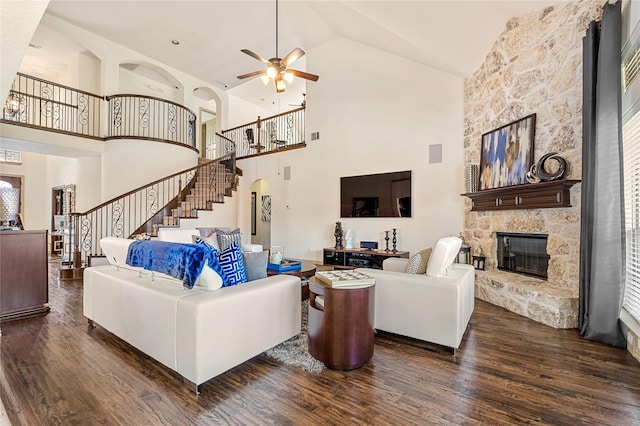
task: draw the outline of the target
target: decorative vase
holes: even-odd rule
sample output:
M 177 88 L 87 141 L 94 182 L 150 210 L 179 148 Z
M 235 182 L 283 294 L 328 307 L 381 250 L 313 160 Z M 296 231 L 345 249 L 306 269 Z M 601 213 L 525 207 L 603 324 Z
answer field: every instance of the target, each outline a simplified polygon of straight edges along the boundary
M 350 229 L 348 229 L 345 234 L 345 248 L 348 249 L 352 249 L 354 248 L 354 244 L 353 231 Z
M 335 248 L 337 249 L 341 249 L 343 248 L 342 243 L 342 231 L 341 222 L 336 222 L 335 231 L 334 229 L 335 244 Z

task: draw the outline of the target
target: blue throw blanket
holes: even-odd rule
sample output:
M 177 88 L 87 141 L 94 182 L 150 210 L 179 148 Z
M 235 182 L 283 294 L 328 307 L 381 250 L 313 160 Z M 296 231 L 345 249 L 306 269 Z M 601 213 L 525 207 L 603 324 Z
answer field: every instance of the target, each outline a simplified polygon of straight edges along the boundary
M 183 281 L 184 288 L 191 289 L 202 271 L 206 261 L 215 271 L 218 264 L 217 257 L 212 249 L 200 244 L 184 244 L 153 240 L 138 240 L 130 244 L 126 261 L 128 265 L 166 274 Z

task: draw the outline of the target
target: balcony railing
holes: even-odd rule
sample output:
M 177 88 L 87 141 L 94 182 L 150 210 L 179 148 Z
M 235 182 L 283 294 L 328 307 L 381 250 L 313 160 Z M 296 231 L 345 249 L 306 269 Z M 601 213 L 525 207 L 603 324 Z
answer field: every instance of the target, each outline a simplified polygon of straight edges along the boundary
M 15 79 L 2 111 L 2 119 L 13 123 L 30 127 L 45 128 L 54 131 L 94 138 L 102 138 L 100 126 L 102 97 L 86 92 L 44 80 L 18 73 Z
M 195 149 L 196 145 L 195 136 L 196 116 L 191 110 L 173 102 L 152 97 L 129 94 L 119 94 L 105 97 L 109 104 L 109 119 L 108 138 L 152 139 L 174 143 L 183 143 Z
M 306 146 L 305 139 L 305 108 L 304 107 L 262 119 L 260 117 L 254 122 L 223 131 L 222 133 L 236 144 L 236 155 L 238 159 L 289 149 L 300 148 Z
M 48 81 L 18 73 L 2 110 L 2 120 L 9 123 L 79 136 L 101 139 L 143 139 L 182 144 L 196 150 L 196 116 L 191 110 L 173 102 L 153 97 L 131 94 L 121 94 L 103 97 Z M 101 133 L 102 103 L 106 100 L 108 104 L 108 123 L 106 136 Z

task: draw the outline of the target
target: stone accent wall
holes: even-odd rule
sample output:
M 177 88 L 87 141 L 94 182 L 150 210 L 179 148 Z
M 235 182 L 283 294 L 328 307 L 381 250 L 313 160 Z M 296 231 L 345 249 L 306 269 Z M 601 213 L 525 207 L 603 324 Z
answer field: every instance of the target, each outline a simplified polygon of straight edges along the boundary
M 600 18 L 602 1 L 584 0 L 577 2 L 567 2 L 512 18 L 494 44 L 480 68 L 465 83 L 464 91 L 465 101 L 464 136 L 465 164 L 479 164 L 481 139 L 483 134 L 531 114 L 536 113 L 536 129 L 534 145 L 534 162 L 548 152 L 557 152 L 568 161 L 567 179 L 581 179 L 582 103 L 582 42 L 589 22 Z M 520 314 L 557 328 L 577 327 L 577 302 L 579 271 L 580 197 L 581 184 L 576 184 L 571 191 L 571 208 L 512 210 L 496 212 L 470 212 L 471 201 L 466 199 L 464 236 L 474 255 L 480 247 L 487 257 L 487 271 L 477 274 L 476 296 Z M 496 231 L 512 232 L 545 233 L 549 234 L 547 249 L 550 259 L 547 281 L 529 278 L 516 274 L 497 271 L 495 236 Z

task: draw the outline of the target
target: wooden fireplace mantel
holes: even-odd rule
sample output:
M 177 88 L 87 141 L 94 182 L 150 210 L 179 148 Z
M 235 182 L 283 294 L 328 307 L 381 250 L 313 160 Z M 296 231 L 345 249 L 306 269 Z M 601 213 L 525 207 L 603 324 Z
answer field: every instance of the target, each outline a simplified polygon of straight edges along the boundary
M 472 200 L 472 204 L 471 211 L 489 211 L 523 209 L 555 208 L 564 207 L 571 207 L 570 200 L 570 188 L 577 183 L 582 182 L 579 180 L 568 180 L 561 180 L 520 185 L 484 190 L 471 193 L 461 194 Z

